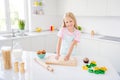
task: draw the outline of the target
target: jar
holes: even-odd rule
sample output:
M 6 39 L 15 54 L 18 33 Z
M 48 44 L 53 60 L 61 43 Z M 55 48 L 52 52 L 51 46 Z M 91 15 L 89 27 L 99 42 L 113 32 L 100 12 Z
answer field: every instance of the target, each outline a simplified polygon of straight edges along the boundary
M 14 62 L 15 61 L 21 61 L 22 59 L 22 55 L 23 51 L 21 46 L 19 42 L 17 42 L 13 44 L 12 54 Z
M 3 65 L 2 63 L 4 69 L 7 69 L 5 70 L 10 69 L 11 69 L 12 66 L 11 61 L 11 47 L 7 46 L 5 46 L 1 48 L 2 56 L 2 61 Z

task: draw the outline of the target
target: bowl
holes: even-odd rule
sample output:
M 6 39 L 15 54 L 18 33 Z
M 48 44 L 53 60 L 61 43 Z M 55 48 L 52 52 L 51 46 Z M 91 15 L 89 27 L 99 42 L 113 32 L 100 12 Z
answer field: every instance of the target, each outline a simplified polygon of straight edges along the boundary
M 45 56 L 45 54 L 37 54 L 40 59 L 43 59 Z

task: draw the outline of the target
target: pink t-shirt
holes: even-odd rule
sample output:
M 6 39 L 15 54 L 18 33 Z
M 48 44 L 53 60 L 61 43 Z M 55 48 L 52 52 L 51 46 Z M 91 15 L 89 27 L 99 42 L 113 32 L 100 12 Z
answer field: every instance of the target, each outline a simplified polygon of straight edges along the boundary
M 70 32 L 67 28 L 63 28 L 59 30 L 61 31 L 58 32 L 58 37 L 61 37 L 62 39 L 62 41 L 60 53 L 65 55 L 65 53 L 66 55 L 70 47 L 72 41 L 75 40 L 78 42 L 80 41 L 80 31 L 76 29 L 75 28 L 74 32 Z M 75 45 L 72 51 L 72 55 L 75 55 L 76 54 L 76 50 Z
M 79 43 L 80 39 L 80 31 L 76 29 L 75 30 L 74 32 L 70 32 L 67 28 L 61 28 L 59 32 L 58 33 L 58 37 L 61 37 L 63 40 L 66 34 L 67 35 L 73 36 L 74 40 L 78 41 Z

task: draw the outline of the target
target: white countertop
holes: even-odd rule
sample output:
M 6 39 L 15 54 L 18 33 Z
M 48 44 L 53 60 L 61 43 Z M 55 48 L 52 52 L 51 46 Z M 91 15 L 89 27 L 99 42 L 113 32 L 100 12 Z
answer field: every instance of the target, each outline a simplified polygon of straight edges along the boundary
M 52 73 L 48 71 L 42 67 L 33 60 L 33 56 L 31 59 L 32 64 L 31 65 L 31 69 L 30 67 L 31 74 L 30 79 L 35 80 L 39 79 L 44 80 L 51 80 L 49 79 L 56 80 L 120 80 L 120 78 L 117 73 L 113 67 L 109 62 L 110 61 L 104 60 L 106 59 L 96 58 L 91 58 L 91 59 L 96 61 L 98 65 L 104 66 L 103 65 L 107 67 L 108 69 L 104 75 L 100 74 L 98 75 L 90 73 L 89 73 L 86 71 L 82 70 L 82 67 L 84 64 L 82 60 L 83 60 L 83 57 L 79 56 L 78 58 L 77 56 L 78 66 L 74 67 L 64 66 L 55 65 L 51 65 L 54 69 L 54 73 Z M 38 74 L 41 75 L 43 76 L 37 76 Z
M 6 38 L 2 36 L 0 36 L 0 40 L 5 40 Z
M 114 68 L 111 64 L 110 62 L 105 59 L 101 58 L 90 58 L 92 57 L 88 58 L 91 60 L 95 60 L 96 61 L 98 65 L 102 66 L 106 66 L 108 70 L 107 70 L 105 74 L 96 74 L 88 73 L 87 71 L 83 70 L 82 69 L 83 64 L 84 64 L 82 60 L 83 58 L 84 57 L 77 56 L 78 65 L 76 67 L 62 66 L 56 65 L 52 65 L 50 66 L 54 68 L 54 72 L 53 73 L 48 71 L 44 68 L 38 64 L 34 61 L 34 58 L 37 57 L 36 53 L 34 52 L 24 52 L 23 59 L 23 60 L 25 63 L 25 71 L 26 71 L 24 75 L 25 79 L 26 80 L 120 80 L 120 77 Z M 8 77 L 10 80 L 14 80 L 12 79 L 15 75 L 13 71 L 14 70 L 5 71 L 1 70 L 0 73 L 0 78 L 6 78 L 2 80 L 8 80 Z M 47 53 L 46 57 L 51 54 L 53 53 Z M 20 74 L 19 77 L 20 79 Z
M 105 35 L 95 34 L 94 36 L 90 36 L 92 35 L 88 33 L 83 33 L 81 34 L 81 38 L 85 39 L 83 38 L 88 39 L 97 40 L 102 41 L 113 42 L 120 43 L 120 37 L 107 36 Z
M 57 33 L 56 29 L 55 31 L 48 31 L 36 32 L 27 32 L 23 33 L 25 34 L 25 36 L 21 36 L 11 37 L 12 34 L 4 34 L 0 35 L 0 40 L 11 40 L 23 38 L 33 37 L 43 35 L 53 34 L 57 34 Z
M 48 71 L 40 65 L 34 61 L 34 58 L 37 57 L 36 53 L 34 52 L 24 52 L 23 59 L 23 60 L 25 63 L 25 72 L 24 76 L 22 75 L 25 79 L 22 80 L 120 80 L 120 77 L 114 68 L 109 61 L 106 60 L 106 59 L 90 57 L 89 59 L 91 60 L 95 60 L 96 61 L 98 65 L 102 66 L 106 66 L 108 70 L 107 70 L 105 74 L 93 74 L 88 72 L 84 70 L 82 70 L 82 67 L 84 64 L 82 60 L 83 60 L 83 57 L 81 56 L 77 56 L 78 65 L 76 67 L 62 66 L 56 65 L 52 65 L 50 66 L 54 68 L 54 72 L 50 72 Z M 6 78 L 3 80 L 8 80 L 9 77 L 9 80 L 12 80 L 15 75 L 13 71 L 14 70 L 5 71 L 1 70 L 0 73 L 0 78 Z M 47 53 L 46 57 L 52 54 L 53 53 Z M 20 78 L 20 74 L 19 77 L 17 78 Z
M 9 40 L 14 39 L 12 40 L 16 39 L 25 38 L 38 36 L 43 35 L 56 34 L 57 36 L 58 31 L 56 30 L 54 31 L 49 31 L 35 32 L 28 32 L 24 33 L 28 36 L 23 36 L 9 37 L 3 37 L 7 35 L 9 36 L 9 34 L 5 34 L 0 36 L 0 40 Z M 120 38 L 118 37 L 107 36 L 98 34 L 96 34 L 93 36 L 89 35 L 91 34 L 85 33 L 81 33 L 81 38 L 85 39 L 83 38 L 88 39 L 90 39 L 103 41 L 112 42 L 120 43 Z

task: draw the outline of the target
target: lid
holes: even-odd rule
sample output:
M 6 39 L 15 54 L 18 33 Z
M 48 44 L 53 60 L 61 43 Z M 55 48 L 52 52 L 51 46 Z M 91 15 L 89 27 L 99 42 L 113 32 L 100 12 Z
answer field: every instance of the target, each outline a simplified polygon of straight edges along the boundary
M 5 46 L 1 47 L 1 50 L 11 50 L 11 47 L 9 46 Z

